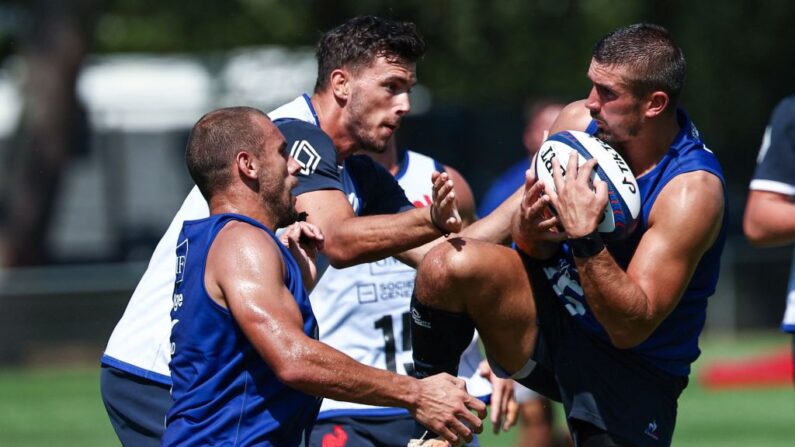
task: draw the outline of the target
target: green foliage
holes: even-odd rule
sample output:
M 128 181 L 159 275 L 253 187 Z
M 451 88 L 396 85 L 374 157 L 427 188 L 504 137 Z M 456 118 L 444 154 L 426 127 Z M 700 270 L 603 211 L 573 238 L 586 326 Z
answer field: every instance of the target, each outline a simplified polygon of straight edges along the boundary
M 519 110 L 524 99 L 531 96 L 551 96 L 569 100 L 585 97 L 590 87 L 585 75 L 595 41 L 616 27 L 636 22 L 655 22 L 670 28 L 690 62 L 682 101 L 711 149 L 717 153 L 725 169 L 732 205 L 729 210 L 733 230 L 738 229 L 743 200 L 765 124 L 775 104 L 784 96 L 795 92 L 795 26 L 795 3 L 788 0 L 707 2 L 676 0 L 635 1 L 631 0 L 362 0 L 197 0 L 190 2 L 175 0 L 9 0 L 0 6 L 0 59 L 20 50 L 19 37 L 30 33 L 42 8 L 58 5 L 93 4 L 95 10 L 90 49 L 95 53 L 136 52 L 182 52 L 205 53 L 253 45 L 314 46 L 320 34 L 358 14 L 376 14 L 415 22 L 426 37 L 429 52 L 418 68 L 420 82 L 431 90 L 436 110 L 447 108 L 468 112 L 506 109 Z M 507 163 L 506 154 L 518 145 L 518 135 L 499 135 L 511 143 L 489 145 L 490 151 L 501 151 L 494 166 L 483 160 L 483 145 L 476 147 L 471 141 L 488 140 L 500 129 L 488 126 L 489 120 L 501 119 L 477 114 L 477 131 L 489 137 L 471 138 L 454 147 L 448 134 L 443 141 L 429 141 L 427 146 L 443 154 L 455 152 L 458 169 L 482 186 Z M 490 178 L 477 179 L 484 171 Z

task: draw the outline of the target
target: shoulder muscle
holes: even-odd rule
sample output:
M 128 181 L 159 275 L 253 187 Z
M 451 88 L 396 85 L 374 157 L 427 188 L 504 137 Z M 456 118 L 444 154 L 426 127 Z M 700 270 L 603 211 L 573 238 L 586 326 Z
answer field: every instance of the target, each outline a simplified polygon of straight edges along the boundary
M 228 302 L 244 290 L 263 283 L 267 287 L 277 287 L 280 283 L 283 287 L 284 264 L 275 241 L 260 229 L 242 222 L 229 222 L 218 234 L 208 254 L 205 276 L 205 286 L 212 297 L 228 307 Z
M 571 103 L 564 107 L 549 130 L 549 135 L 566 130 L 574 130 L 585 131 L 591 120 L 590 112 L 585 106 L 585 100 L 580 100 Z

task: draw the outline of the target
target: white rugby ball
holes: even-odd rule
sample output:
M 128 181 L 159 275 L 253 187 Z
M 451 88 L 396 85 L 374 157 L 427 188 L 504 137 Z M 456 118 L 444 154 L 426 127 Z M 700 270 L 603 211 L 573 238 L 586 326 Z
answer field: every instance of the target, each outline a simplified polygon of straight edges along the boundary
M 606 182 L 608 189 L 608 203 L 598 227 L 599 231 L 605 239 L 612 240 L 622 239 L 633 231 L 640 213 L 640 192 L 636 179 L 625 160 L 611 147 L 599 139 L 584 132 L 570 130 L 557 133 L 549 137 L 542 145 L 536 154 L 534 162 L 534 170 L 536 178 L 545 183 L 547 190 L 555 191 L 552 169 L 552 159 L 557 158 L 564 177 L 570 153 L 576 151 L 579 155 L 578 160 L 580 166 L 593 157 L 598 163 L 593 175 Z

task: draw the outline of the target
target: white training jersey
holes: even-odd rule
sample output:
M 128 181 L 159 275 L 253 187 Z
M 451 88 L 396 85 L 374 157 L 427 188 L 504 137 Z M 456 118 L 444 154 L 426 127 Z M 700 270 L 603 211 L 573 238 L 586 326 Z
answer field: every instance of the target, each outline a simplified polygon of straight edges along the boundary
M 328 268 L 309 297 L 320 329 L 320 340 L 349 355 L 359 362 L 405 375 L 413 369 L 410 331 L 410 303 L 416 270 L 391 257 L 382 260 L 342 269 Z M 409 150 L 396 177 L 407 197 L 417 208 L 431 204 L 431 173 L 442 168 L 434 159 Z M 405 409 L 374 407 L 354 403 L 337 401 L 326 398 L 322 403 L 319 419 L 341 416 L 381 416 L 406 413 Z M 490 383 L 476 372 L 481 358 L 476 336 L 463 356 L 459 369 L 459 376 L 467 380 L 469 394 L 484 397 L 490 394 Z
M 169 371 L 171 320 L 170 315 L 174 285 L 177 240 L 184 221 L 204 218 L 209 216 L 209 208 L 198 187 L 194 186 L 186 198 L 163 236 L 156 247 L 145 272 L 138 284 L 121 319 L 117 324 L 111 336 L 102 359 L 102 363 L 145 378 L 167 385 L 172 385 Z
M 146 271 L 139 282 L 122 317 L 114 329 L 102 358 L 102 363 L 132 374 L 171 386 L 171 380 L 169 368 L 171 323 L 170 313 L 174 286 L 177 238 L 184 221 L 209 217 L 209 207 L 198 189 L 195 185 L 186 198 L 158 244 L 151 258 Z M 270 113 L 269 117 L 273 120 L 281 118 L 292 118 L 318 125 L 316 117 L 311 107 L 308 96 L 303 95 Z

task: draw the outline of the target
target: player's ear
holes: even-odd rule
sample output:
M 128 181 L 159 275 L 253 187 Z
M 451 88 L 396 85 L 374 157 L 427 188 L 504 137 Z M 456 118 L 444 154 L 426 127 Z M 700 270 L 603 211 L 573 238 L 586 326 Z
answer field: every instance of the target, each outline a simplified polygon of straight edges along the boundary
M 253 179 L 257 179 L 257 171 L 259 168 L 259 163 L 256 157 L 250 152 L 246 151 L 242 151 L 237 153 L 235 161 L 238 172 L 245 178 Z
M 330 86 L 335 97 L 336 97 L 343 101 L 347 101 L 349 97 L 350 91 L 349 82 L 350 84 L 350 75 L 348 71 L 344 69 L 337 69 L 332 71 L 330 78 Z
M 668 94 L 662 91 L 654 91 L 648 95 L 647 104 L 647 109 L 645 114 L 647 118 L 651 118 L 659 115 L 666 111 L 670 101 Z

